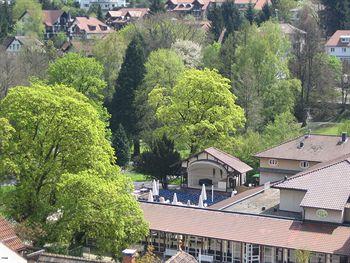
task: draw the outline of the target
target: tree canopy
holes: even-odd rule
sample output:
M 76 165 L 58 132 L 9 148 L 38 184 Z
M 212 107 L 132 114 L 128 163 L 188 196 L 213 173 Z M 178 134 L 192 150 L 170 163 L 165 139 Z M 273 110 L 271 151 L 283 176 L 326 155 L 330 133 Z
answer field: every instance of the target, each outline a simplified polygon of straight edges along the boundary
M 156 116 L 163 126 L 157 130 L 162 134 L 166 134 L 170 139 L 175 141 L 176 146 L 180 149 L 186 149 L 193 153 L 203 148 L 215 145 L 228 147 L 232 141 L 231 135 L 240 127 L 244 124 L 244 113 L 242 109 L 235 104 L 236 96 L 230 92 L 230 87 L 229 80 L 223 77 L 214 70 L 204 69 L 205 70 L 187 69 L 180 77 L 177 83 L 169 94 L 165 93 L 165 89 L 160 87 L 153 90 L 149 96 L 150 103 L 156 108 Z

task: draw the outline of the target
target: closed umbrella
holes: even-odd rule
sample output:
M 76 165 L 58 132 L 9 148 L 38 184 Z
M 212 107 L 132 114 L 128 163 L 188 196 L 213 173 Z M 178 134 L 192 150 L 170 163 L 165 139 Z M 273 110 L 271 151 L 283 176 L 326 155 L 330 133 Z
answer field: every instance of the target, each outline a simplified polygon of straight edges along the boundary
M 157 188 L 157 184 L 155 180 L 153 180 L 152 183 L 152 191 L 154 196 L 158 196 Z
M 177 198 L 177 194 L 175 193 L 174 192 L 172 204 L 175 205 L 177 205 L 178 201 Z
M 203 200 L 202 195 L 199 196 L 198 207 L 200 208 L 204 208 Z
M 149 193 L 148 198 L 148 202 L 154 202 L 152 190 L 150 190 Z
M 205 184 L 202 185 L 201 195 L 203 200 L 207 200 L 207 198 Z

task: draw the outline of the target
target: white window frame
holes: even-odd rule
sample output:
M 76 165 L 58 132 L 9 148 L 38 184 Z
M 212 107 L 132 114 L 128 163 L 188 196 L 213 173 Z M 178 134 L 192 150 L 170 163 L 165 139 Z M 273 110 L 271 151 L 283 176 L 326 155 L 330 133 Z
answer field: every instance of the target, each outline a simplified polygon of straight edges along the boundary
M 335 52 L 335 48 L 331 47 L 333 48 L 330 48 L 330 52 L 333 52 L 331 53 Z
M 301 167 L 299 168 L 306 169 L 310 167 L 310 165 L 309 161 L 300 161 L 299 166 Z

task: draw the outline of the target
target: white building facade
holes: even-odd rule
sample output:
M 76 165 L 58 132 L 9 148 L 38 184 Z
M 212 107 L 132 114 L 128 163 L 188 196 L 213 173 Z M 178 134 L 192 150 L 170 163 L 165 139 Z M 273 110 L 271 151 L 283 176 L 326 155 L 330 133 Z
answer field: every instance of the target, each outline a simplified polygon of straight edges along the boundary
M 126 7 L 127 5 L 126 0 L 80 0 L 80 7 L 83 9 L 88 10 L 91 6 L 96 5 L 100 5 L 101 9 L 103 13 L 107 13 L 107 12 L 116 8 L 122 7 Z

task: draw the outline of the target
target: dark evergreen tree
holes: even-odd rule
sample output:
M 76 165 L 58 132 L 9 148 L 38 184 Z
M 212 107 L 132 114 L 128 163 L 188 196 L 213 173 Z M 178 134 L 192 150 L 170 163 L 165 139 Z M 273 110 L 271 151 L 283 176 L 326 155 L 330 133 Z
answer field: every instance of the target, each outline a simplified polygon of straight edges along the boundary
M 11 15 L 10 8 L 7 1 L 4 1 L 2 4 L 0 1 L 0 39 L 2 39 L 7 36 L 12 26 L 12 20 Z
M 116 82 L 115 91 L 112 101 L 108 106 L 109 111 L 112 115 L 111 120 L 111 128 L 113 133 L 115 133 L 119 125 L 122 124 L 129 138 L 133 139 L 134 147 L 134 156 L 138 156 L 140 152 L 140 148 L 138 134 L 139 132 L 137 128 L 137 116 L 134 103 L 136 90 L 140 85 L 143 79 L 145 71 L 144 65 L 146 57 L 144 49 L 144 42 L 141 35 L 135 35 L 135 36 L 130 43 L 127 48 L 124 60 Z
M 220 73 L 224 76 L 230 79 L 232 79 L 232 72 L 231 67 L 234 62 L 235 57 L 235 53 L 237 45 L 237 41 L 236 34 L 232 33 L 227 36 L 227 37 L 222 45 L 221 49 L 220 50 L 220 55 L 222 63 L 222 68 L 220 69 Z
M 165 6 L 162 0 L 151 0 L 149 9 L 150 9 L 151 14 L 163 13 L 167 10 L 165 10 Z
M 259 24 L 269 20 L 271 18 L 272 14 L 270 5 L 267 2 L 262 8 L 262 9 L 259 14 L 257 23 Z
M 248 20 L 251 25 L 252 25 L 255 19 L 255 13 L 253 5 L 251 1 L 250 1 L 247 9 L 245 15 L 246 19 Z
M 321 16 L 324 27 L 328 36 L 333 34 L 336 30 L 343 30 L 350 29 L 350 0 L 323 0 L 321 1 L 325 8 L 324 9 Z
M 239 30 L 243 22 L 243 17 L 237 6 L 235 5 L 234 1 L 228 0 L 222 4 L 222 18 L 223 16 L 224 25 L 226 29 L 226 35 L 233 33 L 235 31 Z
M 142 153 L 139 164 L 138 169 L 142 172 L 149 175 L 153 178 L 161 181 L 163 188 L 167 188 L 168 183 L 167 176 L 171 175 L 175 175 L 180 167 L 180 154 L 175 150 L 173 141 L 169 140 L 165 135 L 159 140 L 156 140 L 150 151 Z
M 219 40 L 218 39 L 224 27 L 224 22 L 223 20 L 221 8 L 216 6 L 216 4 L 214 4 L 208 11 L 207 17 L 210 22 L 211 20 L 211 31 L 214 36 L 215 40 Z
M 113 146 L 115 150 L 115 154 L 117 159 L 116 162 L 119 166 L 123 167 L 127 165 L 130 159 L 130 143 L 128 138 L 122 125 L 120 123 L 118 128 L 113 135 Z

